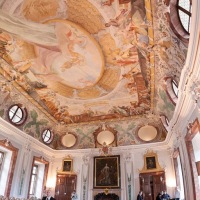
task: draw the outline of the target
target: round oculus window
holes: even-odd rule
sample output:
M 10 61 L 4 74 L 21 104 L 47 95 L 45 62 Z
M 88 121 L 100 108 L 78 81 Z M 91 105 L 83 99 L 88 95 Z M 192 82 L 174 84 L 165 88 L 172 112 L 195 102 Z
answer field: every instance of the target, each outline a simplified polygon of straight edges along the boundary
M 20 125 L 24 123 L 26 119 L 27 115 L 26 109 L 19 105 L 14 105 L 10 107 L 8 111 L 8 117 L 10 122 L 15 125 Z
M 52 142 L 51 141 L 53 140 L 53 133 L 48 129 L 46 129 L 42 134 L 42 138 L 44 143 L 48 144 Z

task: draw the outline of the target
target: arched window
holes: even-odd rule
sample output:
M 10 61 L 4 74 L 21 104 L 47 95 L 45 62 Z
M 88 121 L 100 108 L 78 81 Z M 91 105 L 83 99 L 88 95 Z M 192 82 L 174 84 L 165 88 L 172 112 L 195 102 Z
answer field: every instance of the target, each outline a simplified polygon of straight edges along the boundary
M 177 103 L 178 97 L 178 85 L 176 81 L 171 77 L 166 77 L 168 78 L 165 78 L 166 87 L 166 91 L 170 99 L 174 105 Z
M 177 5 L 179 17 L 182 25 L 184 29 L 188 32 L 188 34 L 190 33 L 190 29 L 191 13 L 191 9 L 192 9 L 191 5 L 191 1 L 189 0 L 178 0 L 178 5 Z
M 177 83 L 173 78 L 171 82 L 173 91 L 176 96 L 177 98 L 178 96 L 178 87 Z
M 26 109 L 21 106 L 23 105 L 15 104 L 17 105 L 13 105 L 9 108 L 8 113 L 8 118 L 10 122 L 14 125 L 19 126 L 23 124 L 27 118 L 27 113 Z
M 168 130 L 169 126 L 169 122 L 168 118 L 164 115 L 161 115 L 160 118 L 162 122 L 162 123 L 166 130 Z
M 47 129 L 43 131 L 42 135 L 42 139 L 44 143 L 49 144 L 50 144 L 53 139 L 53 133 L 48 129 Z
M 190 0 L 171 0 L 170 3 L 170 25 L 172 29 L 179 39 L 180 39 L 186 44 L 188 44 L 189 34 L 190 34 L 190 30 L 192 7 L 192 1 Z

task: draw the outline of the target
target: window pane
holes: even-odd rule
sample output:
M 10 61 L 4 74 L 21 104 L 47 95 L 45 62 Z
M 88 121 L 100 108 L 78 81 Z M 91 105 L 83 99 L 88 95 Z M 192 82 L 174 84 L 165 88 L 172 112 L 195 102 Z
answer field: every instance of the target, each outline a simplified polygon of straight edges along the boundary
M 9 118 L 12 119 L 14 114 L 10 109 L 9 114 Z
M 34 194 L 34 182 L 31 182 L 30 189 L 30 194 Z
M 35 195 L 35 191 L 37 179 L 37 174 L 38 166 L 34 165 L 32 171 L 31 180 L 29 194 L 31 195 Z
M 0 152 L 0 175 L 1 173 L 2 165 L 3 163 L 4 153 L 2 152 Z
M 191 16 L 190 18 L 189 27 L 187 28 L 189 28 L 188 32 L 190 33 L 190 29 L 191 25 L 190 27 L 191 23 Z
M 11 107 L 9 111 L 9 115 L 10 119 L 12 119 L 15 113 L 18 108 L 18 106 L 14 106 L 12 107 Z
M 172 87 L 174 92 L 177 97 L 178 97 L 178 89 L 177 85 L 174 81 L 173 79 L 172 83 Z
M 37 167 L 33 167 L 33 171 L 32 174 L 37 174 Z
M 12 106 L 9 110 L 9 113 L 8 111 L 10 121 L 16 124 L 17 125 L 23 122 L 23 120 L 22 122 L 25 113 L 24 112 L 20 106 L 16 105 Z M 25 121 L 25 118 L 24 119 Z
M 179 14 L 181 22 L 186 31 L 190 32 L 189 31 L 188 29 L 189 19 L 189 15 L 187 15 L 187 14 L 180 10 L 179 9 Z
M 21 118 L 19 118 L 19 117 L 15 115 L 12 120 L 12 122 L 16 123 L 20 122 Z
M 178 5 L 188 11 L 190 11 L 190 0 L 179 0 L 179 4 Z
M 48 141 L 50 138 L 51 134 L 49 130 L 45 130 L 43 134 L 43 136 L 44 142 L 48 142 Z
M 22 108 L 18 108 L 17 113 L 16 111 L 16 115 L 20 118 L 22 118 L 23 114 L 22 110 L 20 109 Z
M 167 125 L 169 126 L 169 121 L 167 117 L 165 115 L 165 120 Z
M 14 105 L 16 106 L 14 106 L 9 110 L 13 113 L 15 113 L 18 108 L 18 106 Z
M 52 141 L 53 137 L 52 136 L 52 132 L 48 129 L 47 129 L 43 132 L 42 137 L 44 142 L 46 143 L 50 143 Z

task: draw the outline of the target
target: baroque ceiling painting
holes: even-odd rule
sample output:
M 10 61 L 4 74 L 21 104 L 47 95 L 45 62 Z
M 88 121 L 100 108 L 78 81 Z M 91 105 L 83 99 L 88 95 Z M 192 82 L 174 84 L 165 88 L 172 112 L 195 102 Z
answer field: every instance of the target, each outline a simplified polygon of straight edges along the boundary
M 172 76 L 179 83 L 180 74 L 186 57 L 187 47 L 175 36 L 170 28 L 166 13 L 169 9 L 162 1 L 136 0 L 54 0 L 1 0 L 0 5 L 0 75 L 1 94 L 0 101 L 0 116 L 8 121 L 7 110 L 11 105 L 21 103 L 27 109 L 28 113 L 26 122 L 18 128 L 41 141 L 41 132 L 47 128 L 53 131 L 54 135 L 53 141 L 49 146 L 56 149 L 65 149 L 61 141 L 62 135 L 72 132 L 77 141 L 72 148 L 94 148 L 94 138 L 93 133 L 100 127 L 107 129 L 111 128 L 117 132 L 117 146 L 140 144 L 144 142 L 138 136 L 137 132 L 141 127 L 146 126 L 154 127 L 157 132 L 153 142 L 163 141 L 167 133 L 160 119 L 160 115 L 164 115 L 170 120 L 173 114 L 175 107 L 168 97 L 166 91 L 165 78 Z M 144 134 L 141 130 L 138 134 Z

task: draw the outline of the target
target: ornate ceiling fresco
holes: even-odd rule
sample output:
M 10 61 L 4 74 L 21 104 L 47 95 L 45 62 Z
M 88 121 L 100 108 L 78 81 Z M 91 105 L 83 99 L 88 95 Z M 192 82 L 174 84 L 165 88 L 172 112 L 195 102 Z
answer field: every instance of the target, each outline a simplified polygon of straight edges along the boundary
M 162 1 L 138 0 L 79 0 L 23 0 L 0 0 L 0 74 L 1 93 L 0 102 L 0 116 L 7 120 L 6 112 L 13 103 L 22 103 L 28 111 L 28 117 L 26 123 L 18 128 L 40 140 L 42 131 L 47 127 L 55 132 L 53 141 L 49 146 L 56 149 L 65 149 L 59 139 L 70 130 L 78 139 L 74 148 L 94 148 L 94 138 L 93 134 L 102 124 L 106 124 L 107 129 L 111 128 L 117 131 L 117 146 L 143 143 L 135 137 L 137 130 L 143 126 L 150 125 L 156 128 L 158 133 L 155 141 L 163 141 L 167 134 L 161 123 L 159 116 L 164 115 L 171 119 L 175 107 L 169 99 L 165 90 L 165 83 L 164 78 L 171 76 L 178 82 L 185 60 L 187 49 L 171 30 L 165 14 L 169 10 Z

